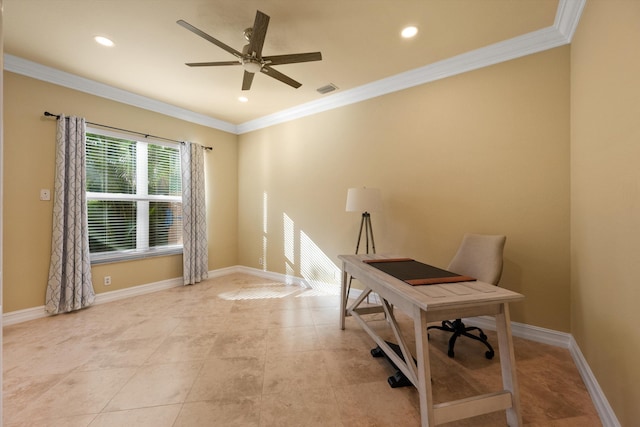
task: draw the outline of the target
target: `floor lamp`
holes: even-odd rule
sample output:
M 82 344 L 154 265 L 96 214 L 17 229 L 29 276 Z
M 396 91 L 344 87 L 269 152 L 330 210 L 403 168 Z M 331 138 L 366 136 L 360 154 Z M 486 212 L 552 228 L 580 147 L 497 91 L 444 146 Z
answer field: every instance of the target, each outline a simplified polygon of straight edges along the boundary
M 371 244 L 372 253 L 376 254 L 373 231 L 371 221 L 370 212 L 381 211 L 381 205 L 380 190 L 376 188 L 359 187 L 361 188 L 349 188 L 347 195 L 346 208 L 346 212 L 361 212 L 362 214 L 355 253 L 358 254 L 364 230 L 366 249 L 366 253 L 369 254 L 369 240 Z M 349 294 L 353 277 L 351 275 L 347 289 L 346 298 L 348 299 Z

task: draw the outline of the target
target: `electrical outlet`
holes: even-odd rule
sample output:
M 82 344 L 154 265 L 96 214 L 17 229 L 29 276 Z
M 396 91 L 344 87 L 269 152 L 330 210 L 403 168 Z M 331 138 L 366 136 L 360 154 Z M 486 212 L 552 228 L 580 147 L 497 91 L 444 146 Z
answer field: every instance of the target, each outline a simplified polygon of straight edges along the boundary
M 110 286 L 111 284 L 111 276 L 104 276 L 104 285 L 106 286 Z
M 49 189 L 41 189 L 40 192 L 40 200 L 43 201 L 47 201 L 51 200 L 51 194 Z

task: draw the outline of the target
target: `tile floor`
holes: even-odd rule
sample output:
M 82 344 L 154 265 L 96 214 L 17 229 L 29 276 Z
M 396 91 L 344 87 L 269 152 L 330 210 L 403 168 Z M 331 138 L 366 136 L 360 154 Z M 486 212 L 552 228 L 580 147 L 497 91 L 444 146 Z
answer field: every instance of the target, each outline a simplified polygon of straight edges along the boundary
M 350 317 L 345 332 L 338 327 L 338 289 L 305 289 L 243 274 L 234 274 L 201 283 L 94 306 L 79 312 L 25 322 L 4 328 L 4 426 L 103 426 L 324 426 L 419 426 L 418 395 L 413 387 L 390 389 L 385 379 L 394 372 L 384 360 L 370 357 L 373 342 Z M 599 418 L 567 350 L 514 338 L 525 426 L 601 426 Z M 444 401 L 500 389 L 499 359 L 487 360 L 477 343 L 463 341 L 456 346 L 456 359 L 446 357 L 446 334 L 436 331 L 431 333 L 431 356 L 435 400 Z M 506 426 L 504 413 L 497 413 L 449 424 L 453 426 Z M 383 331 L 387 326 L 383 319 L 373 323 Z M 399 314 L 400 322 L 411 322 Z

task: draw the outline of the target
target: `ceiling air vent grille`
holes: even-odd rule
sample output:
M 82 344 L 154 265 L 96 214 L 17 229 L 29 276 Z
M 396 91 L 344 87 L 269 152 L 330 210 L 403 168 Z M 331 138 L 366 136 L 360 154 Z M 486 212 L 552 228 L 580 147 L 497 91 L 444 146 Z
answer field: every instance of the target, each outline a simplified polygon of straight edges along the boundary
M 334 91 L 338 89 L 339 88 L 335 85 L 331 83 L 328 84 L 317 89 L 317 93 L 318 92 L 323 95 Z

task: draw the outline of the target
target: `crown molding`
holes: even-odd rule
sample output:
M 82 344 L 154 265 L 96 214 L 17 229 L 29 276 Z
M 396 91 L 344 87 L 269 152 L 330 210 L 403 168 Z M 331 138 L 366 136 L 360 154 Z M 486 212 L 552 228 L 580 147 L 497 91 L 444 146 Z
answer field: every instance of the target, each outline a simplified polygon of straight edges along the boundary
M 586 0 L 559 0 L 558 8 L 553 26 L 532 32 L 447 59 L 351 89 L 336 93 L 320 99 L 236 125 L 107 85 L 6 54 L 4 56 L 4 69 L 8 71 L 45 81 L 187 121 L 235 134 L 246 133 L 355 103 L 412 87 L 442 79 L 557 47 L 570 43 L 577 27 Z
M 49 67 L 8 54 L 4 54 L 4 70 L 76 90 L 162 114 L 183 120 L 232 133 L 237 133 L 237 127 L 232 124 L 201 114 L 146 97 L 72 74 Z
M 348 90 L 330 95 L 325 98 L 288 109 L 238 125 L 238 133 L 242 134 L 332 109 L 344 106 L 415 86 L 431 82 L 532 54 L 564 45 L 570 42 L 577 25 L 586 0 L 560 0 L 553 26 L 532 32 L 431 64 Z
M 431 64 L 351 89 L 333 94 L 322 99 L 304 104 L 247 122 L 238 125 L 238 133 L 242 134 L 332 109 L 344 106 L 412 87 L 442 79 L 470 71 L 556 47 L 566 44 L 566 39 L 559 34 L 553 27 L 543 29 Z
M 566 38 L 567 43 L 571 43 L 579 22 L 583 10 L 587 0 L 560 0 L 559 3 L 554 24 L 554 26 L 558 31 L 561 34 Z

